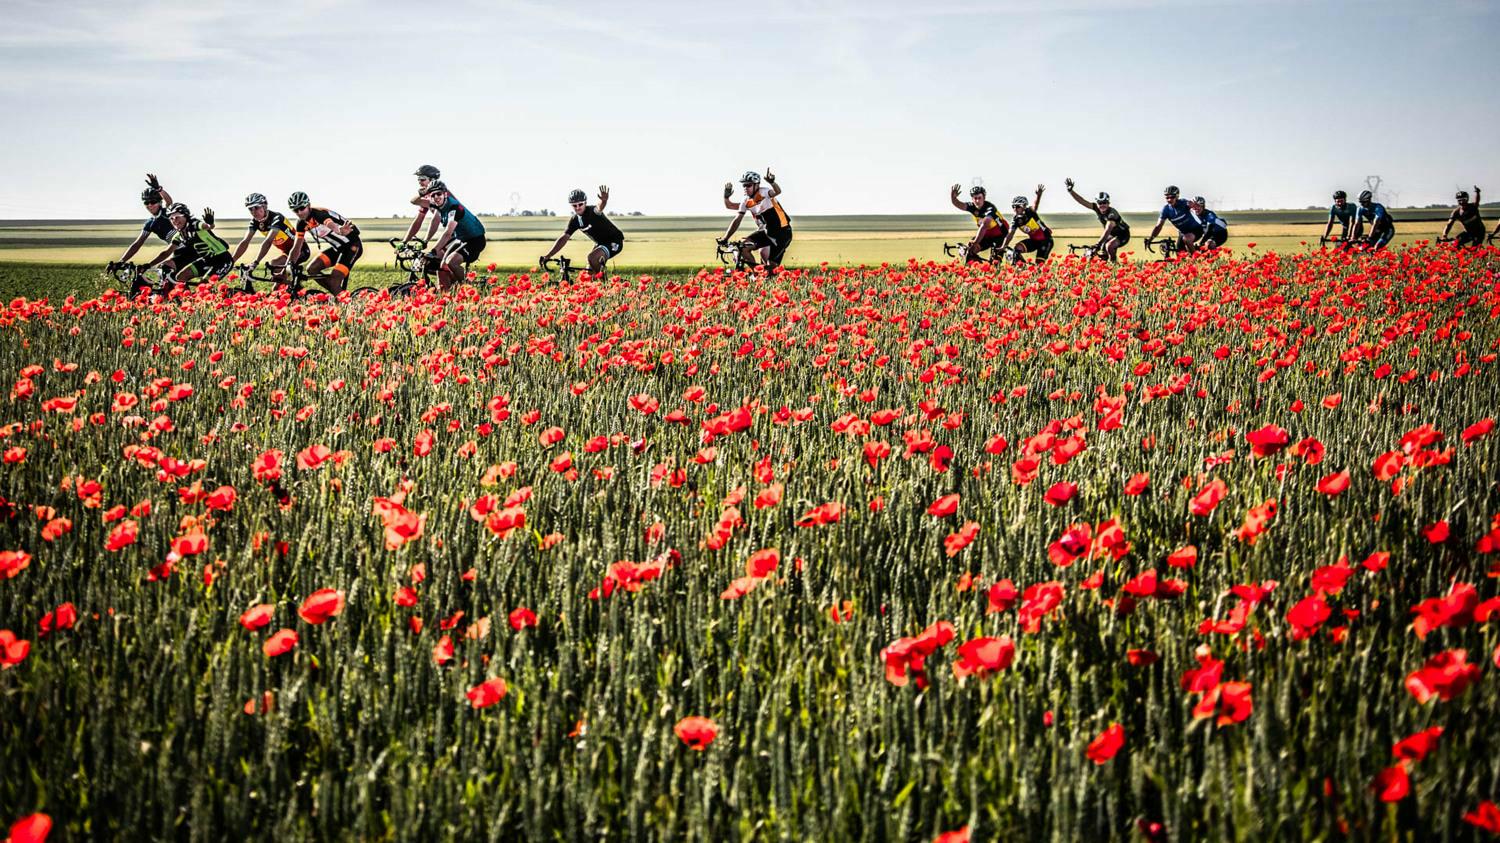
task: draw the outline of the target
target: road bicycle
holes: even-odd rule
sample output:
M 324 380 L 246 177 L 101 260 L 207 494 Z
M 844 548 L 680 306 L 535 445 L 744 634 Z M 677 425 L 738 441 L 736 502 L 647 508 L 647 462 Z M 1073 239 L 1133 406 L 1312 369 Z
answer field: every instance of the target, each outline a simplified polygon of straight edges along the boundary
M 976 258 L 977 262 L 997 265 L 1001 264 L 1018 262 L 1020 255 L 1019 251 L 1014 246 L 1002 248 L 999 244 L 994 244 L 988 247 L 988 255 Z M 967 261 L 968 257 L 970 244 L 966 242 L 944 243 L 943 250 L 946 256 L 956 261 Z
M 1086 259 L 1097 258 L 1103 260 L 1107 259 L 1108 255 L 1106 250 L 1095 243 L 1076 243 L 1072 244 L 1068 244 L 1068 249 L 1071 256 L 1081 256 Z
M 228 267 L 223 272 L 207 276 L 199 276 L 180 283 L 174 278 L 175 270 L 170 270 L 162 265 L 151 267 L 129 262 L 110 262 L 105 269 L 105 275 L 113 279 L 120 289 L 132 299 L 144 290 L 150 290 L 153 295 L 166 295 L 174 287 L 181 285 L 191 289 L 213 281 L 226 280 L 231 274 L 244 267 Z
M 538 264 L 539 268 L 542 272 L 549 272 L 554 266 L 558 269 L 561 280 L 566 283 L 571 281 L 572 260 L 564 255 L 551 258 L 544 258 L 540 259 Z
M 744 254 L 746 241 L 742 239 L 734 241 L 716 241 L 716 252 L 717 258 L 721 264 L 728 266 L 732 264 L 735 271 L 741 271 L 753 268 L 754 264 L 746 260 Z
M 429 279 L 429 267 L 438 260 L 435 256 L 427 252 L 427 241 L 421 238 L 415 238 L 404 240 L 392 238 L 388 241 L 392 249 L 397 267 L 406 272 L 405 280 L 386 287 L 373 286 L 357 288 L 350 291 L 352 296 L 371 297 L 387 292 L 391 296 L 411 296 L 418 286 L 426 284 Z
M 279 267 L 268 263 L 255 266 L 238 266 L 233 269 L 245 280 L 241 290 L 246 293 L 255 293 L 254 283 L 268 283 L 285 289 L 291 296 L 296 296 L 303 292 L 303 283 L 307 278 L 305 266 L 300 263 L 283 265 Z
M 1174 238 L 1145 238 L 1144 244 L 1147 251 L 1152 253 L 1161 255 L 1160 261 L 1171 261 L 1182 249 L 1181 244 Z M 1159 253 L 1156 247 L 1161 248 Z

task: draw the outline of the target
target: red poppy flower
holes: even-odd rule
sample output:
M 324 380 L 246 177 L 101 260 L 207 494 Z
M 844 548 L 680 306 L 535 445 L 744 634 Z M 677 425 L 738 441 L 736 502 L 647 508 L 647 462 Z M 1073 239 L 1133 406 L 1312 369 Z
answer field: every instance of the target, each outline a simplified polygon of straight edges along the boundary
M 256 631 L 263 628 L 269 624 L 273 618 L 274 612 L 274 604 L 259 604 L 249 608 L 240 616 L 239 621 L 244 628 L 251 631 Z
M 1422 528 L 1422 534 L 1431 544 L 1438 544 L 1444 542 L 1449 538 L 1450 532 L 1448 521 L 1442 520 L 1428 525 Z
M 72 629 L 76 623 L 78 615 L 75 605 L 70 602 L 65 602 L 43 615 L 39 622 L 40 633 L 44 637 L 53 632 Z
M 1331 615 L 1332 611 L 1321 592 L 1299 600 L 1287 614 L 1286 619 L 1292 628 L 1291 637 L 1293 641 L 1299 641 L 1311 637 Z
M 510 612 L 508 616 L 508 622 L 512 629 L 518 631 L 528 627 L 536 627 L 538 622 L 536 615 L 529 608 L 523 607 L 518 607 Z
M 132 520 L 123 520 L 113 528 L 106 539 L 105 548 L 109 551 L 118 551 L 136 542 L 138 534 L 138 523 Z
M 1077 492 L 1077 484 L 1066 481 L 1061 481 L 1049 488 L 1044 497 L 1045 501 L 1054 506 L 1061 506 L 1071 501 Z
M 927 514 L 940 518 L 949 516 L 956 513 L 960 499 L 960 495 L 955 493 L 942 496 L 935 500 L 927 509 Z
M 1198 560 L 1198 551 L 1196 547 L 1192 545 L 1188 545 L 1169 554 L 1166 560 L 1169 566 L 1179 568 L 1191 568 L 1195 566 Z
M 681 719 L 674 727 L 674 732 L 685 745 L 695 751 L 704 751 L 712 744 L 719 734 L 719 725 L 709 718 L 697 716 L 689 716 Z
M 1149 475 L 1145 473 L 1139 473 L 1131 476 L 1127 481 L 1124 488 L 1124 494 L 1131 496 L 1137 496 L 1146 491 L 1149 485 Z
M 1331 497 L 1336 496 L 1347 490 L 1350 484 L 1350 473 L 1345 470 L 1336 473 L 1327 475 L 1320 479 L 1317 484 L 1317 491 Z
M 263 644 L 263 652 L 268 657 L 275 657 L 283 655 L 295 648 L 298 643 L 299 639 L 295 631 L 284 628 L 270 635 Z
M 504 679 L 499 677 L 494 677 L 470 688 L 466 694 L 472 708 L 477 709 L 487 708 L 501 701 L 508 694 L 508 687 Z
M 10 579 L 16 576 L 28 567 L 32 557 L 29 553 L 19 550 L 0 551 L 0 579 Z
M 1216 725 L 1221 726 L 1242 722 L 1250 716 L 1253 710 L 1250 683 L 1230 681 L 1218 684 L 1207 691 L 1192 711 L 1195 718 L 1213 717 L 1217 714 Z
M 1392 751 L 1393 757 L 1402 760 L 1417 762 L 1421 761 L 1436 748 L 1438 741 L 1444 730 L 1442 726 L 1434 726 L 1403 739 L 1395 744 Z
M 958 647 L 958 659 L 952 666 L 955 677 L 960 678 L 972 675 L 976 675 L 982 678 L 992 673 L 1008 669 L 1014 661 L 1015 647 L 1010 637 L 1003 635 L 999 637 L 979 637 L 965 642 Z
M 1465 814 L 1463 818 L 1465 822 L 1500 836 L 1500 807 L 1490 800 L 1483 800 L 1476 809 Z
M 1015 605 L 1019 597 L 1019 593 L 1010 579 L 1003 579 L 990 586 L 986 593 L 987 597 L 987 605 L 986 614 L 992 614 L 1007 611 Z
M 970 834 L 968 826 L 964 826 L 956 830 L 940 833 L 938 837 L 934 838 L 933 843 L 970 843 Z
M 8 843 L 44 843 L 49 835 L 52 828 L 52 819 L 45 813 L 36 813 L 18 820 L 12 824 L 9 830 Z
M 1469 686 L 1480 678 L 1480 666 L 1467 663 L 1467 652 L 1461 648 L 1435 654 L 1419 669 L 1406 677 L 1405 686 L 1419 704 L 1425 704 L 1435 697 L 1446 702 L 1462 694 Z
M 1124 729 L 1119 723 L 1112 723 L 1087 745 L 1086 756 L 1097 765 L 1102 765 L 1117 755 L 1125 743 L 1126 737 Z
M 321 624 L 341 613 L 344 607 L 344 596 L 340 590 L 328 588 L 315 591 L 303 601 L 298 610 L 298 614 L 301 619 L 310 624 L 317 625 Z
M 319 467 L 331 459 L 333 455 L 332 451 L 326 446 L 321 444 L 316 444 L 299 452 L 296 457 L 297 465 L 300 470 L 312 470 Z
M 1261 428 L 1246 433 L 1246 438 L 1252 447 L 1252 451 L 1256 457 L 1265 457 L 1273 455 L 1287 446 L 1290 441 L 1288 431 L 1273 424 L 1269 424 Z
M 1227 487 L 1221 479 L 1216 478 L 1191 499 L 1190 510 L 1193 515 L 1203 517 L 1209 516 L 1223 499 L 1227 491 Z
M 1410 778 L 1404 762 L 1385 769 L 1378 773 L 1372 782 L 1371 788 L 1383 802 L 1395 802 L 1406 798 L 1410 792 Z

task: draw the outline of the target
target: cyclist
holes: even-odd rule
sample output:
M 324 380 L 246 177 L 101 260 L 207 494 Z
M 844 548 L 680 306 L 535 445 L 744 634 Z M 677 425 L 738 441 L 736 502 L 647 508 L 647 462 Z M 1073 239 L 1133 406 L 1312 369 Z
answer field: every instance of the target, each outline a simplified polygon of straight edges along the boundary
M 1206 208 L 1206 200 L 1201 196 L 1196 196 L 1192 203 L 1192 210 L 1195 218 L 1203 228 L 1202 248 L 1206 250 L 1213 250 L 1218 248 L 1226 242 L 1228 238 L 1227 222 Z
M 432 244 L 427 258 L 438 263 L 438 279 L 440 289 L 447 291 L 467 275 L 467 265 L 477 259 L 487 245 L 485 228 L 475 215 L 455 199 L 441 180 L 431 181 L 424 196 L 434 214 L 433 229 L 441 226 L 442 231 L 437 241 Z
M 1336 221 L 1341 225 L 1341 233 L 1339 239 L 1341 246 L 1347 244 L 1351 241 L 1356 210 L 1356 206 L 1347 201 L 1347 193 L 1343 190 L 1337 190 L 1332 195 L 1333 203 L 1330 207 L 1328 219 L 1322 239 L 1326 241 L 1329 236 Z
M 1461 223 L 1464 229 L 1455 240 L 1455 246 L 1459 247 L 1480 246 L 1485 244 L 1486 230 L 1480 215 L 1479 207 L 1481 200 L 1480 186 L 1475 185 L 1473 201 L 1471 204 L 1468 192 L 1460 191 L 1456 194 L 1457 208 L 1451 213 L 1441 237 L 1446 238 L 1455 222 Z
M 1016 244 L 1016 263 L 1024 262 L 1023 255 L 1029 252 L 1036 254 L 1036 262 L 1040 263 L 1047 260 L 1054 247 L 1054 242 L 1051 229 L 1042 222 L 1037 213 L 1045 187 L 1039 183 L 1035 195 L 1035 206 L 1031 205 L 1025 196 L 1015 196 L 1011 204 L 1014 215 L 1011 221 L 1011 228 L 1002 242 L 1002 247 L 1009 245 L 1012 236 L 1024 233 L 1025 238 Z
M 251 218 L 244 236 L 235 249 L 231 259 L 231 264 L 238 263 L 257 233 L 265 236 L 260 250 L 251 265 L 252 270 L 266 259 L 266 255 L 273 246 L 279 250 L 281 254 L 269 262 L 273 281 L 278 284 L 286 284 L 289 265 L 288 256 L 296 238 L 296 228 L 281 212 L 269 211 L 267 197 L 260 193 L 250 193 L 244 201 Z M 253 283 L 247 274 L 243 288 L 244 292 L 254 292 Z
M 288 255 L 288 263 L 299 263 L 303 253 L 307 249 L 306 236 L 309 232 L 321 248 L 320 255 L 310 263 L 308 277 L 332 293 L 339 293 L 346 287 L 351 270 L 362 254 L 363 249 L 358 226 L 330 209 L 311 206 L 309 197 L 305 192 L 297 191 L 290 195 L 287 203 L 297 217 L 295 241 Z
M 425 194 L 432 183 L 441 179 L 441 174 L 439 169 L 433 165 L 425 164 L 418 167 L 413 174 L 417 177 L 418 193 L 411 201 L 412 204 L 422 208 L 426 208 Z
M 1179 233 L 1179 244 L 1183 251 L 1190 253 L 1195 249 L 1197 241 L 1203 236 L 1202 226 L 1193 215 L 1190 203 L 1180 197 L 1179 187 L 1170 185 L 1164 189 L 1165 204 L 1161 212 L 1157 223 L 1147 239 L 1154 240 L 1158 235 L 1166 222 L 1170 221 Z
M 1131 234 L 1129 225 L 1123 219 L 1119 212 L 1112 208 L 1110 195 L 1102 190 L 1095 201 L 1086 200 L 1074 190 L 1074 181 L 1068 177 L 1064 183 L 1069 193 L 1077 203 L 1093 211 L 1103 227 L 1103 232 L 1094 247 L 1094 256 L 1106 255 L 1109 262 L 1117 262 L 1119 249 L 1128 243 Z
M 1368 220 L 1370 224 L 1370 229 L 1364 243 L 1375 251 L 1383 250 L 1395 236 L 1394 220 L 1382 204 L 1373 202 L 1373 191 L 1365 190 L 1359 196 L 1352 239 L 1356 241 L 1360 239 L 1364 224 Z
M 226 275 L 232 264 L 228 244 L 213 232 L 213 211 L 205 207 L 202 221 L 193 218 L 186 204 L 175 203 L 166 210 L 169 220 L 174 229 L 173 237 L 168 247 L 147 265 L 147 270 L 184 254 L 191 254 L 192 258 L 185 263 L 174 266 L 176 283 L 185 283 L 196 277 L 209 278 Z M 167 292 L 170 288 L 170 283 L 160 291 Z
M 998 209 L 987 199 L 985 188 L 977 186 L 970 189 L 970 201 L 966 203 L 960 201 L 959 196 L 961 188 L 960 184 L 954 184 L 950 191 L 950 202 L 957 208 L 970 214 L 973 218 L 977 227 L 975 233 L 966 248 L 966 262 L 978 262 L 984 260 L 983 253 L 994 247 L 1001 245 L 1010 230 L 1009 222 L 1000 216 Z
M 166 211 L 174 203 L 170 194 L 162 187 L 155 174 L 147 174 L 146 179 L 147 188 L 141 192 L 141 200 L 150 215 L 145 221 L 137 237 L 117 261 L 111 262 L 107 268 L 111 271 L 127 263 L 135 256 L 149 236 L 153 235 L 166 244 L 174 238 L 175 230 Z M 185 251 L 174 255 L 167 265 L 171 268 L 184 266 L 193 259 L 192 253 Z
M 790 218 L 776 199 L 783 191 L 768 167 L 765 176 L 769 189 L 763 188 L 760 174 L 750 170 L 744 173 L 740 181 L 745 198 L 737 204 L 730 200 L 733 193 L 732 184 L 726 183 L 724 187 L 724 201 L 727 209 L 738 212 L 719 242 L 720 246 L 726 244 L 739 227 L 746 212 L 750 213 L 757 223 L 758 230 L 744 241 L 742 256 L 747 263 L 754 264 L 753 251 L 759 249 L 763 266 L 769 270 L 780 266 L 793 237 Z
M 581 231 L 589 237 L 595 245 L 588 255 L 589 271 L 598 275 L 605 270 L 607 261 L 620 253 L 623 248 L 623 234 L 613 222 L 603 213 L 609 198 L 609 191 L 607 185 L 599 185 L 598 206 L 588 206 L 586 193 L 581 189 L 571 191 L 568 200 L 573 212 L 565 232 L 557 239 L 551 249 L 538 260 L 540 264 L 551 258 L 561 250 L 575 232 Z

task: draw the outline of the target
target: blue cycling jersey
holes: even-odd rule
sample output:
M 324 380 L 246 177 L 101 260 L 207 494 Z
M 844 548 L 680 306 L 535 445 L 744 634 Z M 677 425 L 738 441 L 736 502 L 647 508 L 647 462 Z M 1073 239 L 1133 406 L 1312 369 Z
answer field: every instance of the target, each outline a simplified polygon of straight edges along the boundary
M 1227 222 L 1210 210 L 1205 209 L 1202 221 L 1205 228 L 1218 228 L 1227 231 Z
M 1369 221 L 1373 227 L 1392 224 L 1393 220 L 1382 204 L 1372 203 L 1369 207 L 1362 206 L 1357 210 L 1356 221 Z
M 1189 202 L 1180 198 L 1174 202 L 1163 206 L 1159 219 L 1171 222 L 1178 231 L 1198 232 L 1202 230 L 1200 225 L 1194 217 Z
M 1352 203 L 1347 202 L 1341 207 L 1337 204 L 1330 206 L 1328 219 L 1331 221 L 1339 221 L 1345 228 L 1353 223 L 1355 219 L 1357 210 L 1357 206 Z

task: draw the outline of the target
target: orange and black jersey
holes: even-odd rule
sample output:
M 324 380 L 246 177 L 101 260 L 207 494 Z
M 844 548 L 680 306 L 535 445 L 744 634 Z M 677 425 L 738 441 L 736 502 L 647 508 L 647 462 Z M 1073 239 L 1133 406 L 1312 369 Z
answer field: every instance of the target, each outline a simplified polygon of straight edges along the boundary
M 265 218 L 258 222 L 252 219 L 248 223 L 247 234 L 261 233 L 271 239 L 274 245 L 284 250 L 288 249 L 296 234 L 296 229 L 284 215 L 275 211 L 268 211 Z
M 773 234 L 777 234 L 790 229 L 790 218 L 770 191 L 758 187 L 755 192 L 741 201 L 737 211 L 742 214 L 748 211 L 755 219 L 759 228 Z
M 360 233 L 357 227 L 353 227 L 348 235 L 342 234 L 338 230 L 346 224 L 347 220 L 337 213 L 324 208 L 311 207 L 306 219 L 299 219 L 296 228 L 297 239 L 302 239 L 306 233 L 311 233 L 316 240 L 327 247 L 340 247 L 359 242 Z
M 1018 234 L 1023 234 L 1030 239 L 1039 241 L 1051 238 L 1053 232 L 1040 219 L 1033 208 L 1026 208 L 1015 214 L 1012 224 Z
M 993 203 L 986 201 L 978 205 L 971 202 L 965 204 L 965 209 L 973 217 L 975 224 L 983 229 L 982 239 L 986 240 L 999 237 L 1003 237 L 1009 232 L 1009 223 L 1001 217 L 997 208 Z

